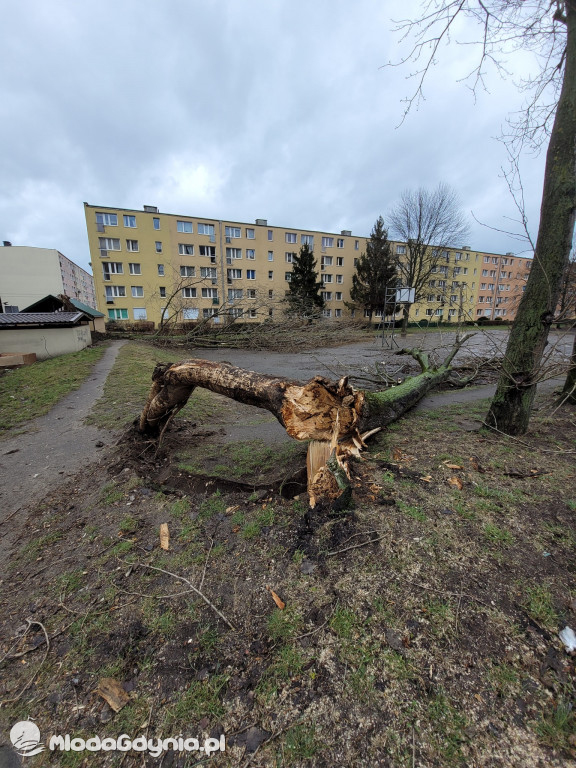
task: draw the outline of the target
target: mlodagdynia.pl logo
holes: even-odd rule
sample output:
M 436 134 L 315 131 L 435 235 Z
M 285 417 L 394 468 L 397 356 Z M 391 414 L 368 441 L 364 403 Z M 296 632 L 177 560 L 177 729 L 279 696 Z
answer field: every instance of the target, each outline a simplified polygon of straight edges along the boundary
M 40 744 L 41 735 L 38 727 L 32 720 L 17 722 L 10 731 L 10 738 L 19 755 L 25 757 L 29 757 L 38 754 L 46 748 Z

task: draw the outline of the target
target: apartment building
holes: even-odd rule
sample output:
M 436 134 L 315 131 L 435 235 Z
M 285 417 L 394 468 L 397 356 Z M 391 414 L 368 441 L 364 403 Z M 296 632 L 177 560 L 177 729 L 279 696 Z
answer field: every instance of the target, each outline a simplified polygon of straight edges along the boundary
M 479 279 L 479 285 L 476 312 L 476 319 L 484 317 L 492 320 L 499 317 L 506 320 L 513 320 L 527 281 L 532 263 L 532 259 L 517 257 L 512 252 L 504 255 L 490 254 L 483 254 Z
M 85 213 L 98 307 L 111 320 L 151 320 L 158 324 L 163 316 L 185 321 L 213 317 L 219 323 L 224 312 L 230 317 L 256 322 L 281 316 L 285 307 L 283 301 L 289 288 L 293 259 L 305 242 L 313 248 L 319 273 L 324 285 L 325 317 L 334 319 L 358 317 L 358 312 L 347 308 L 356 263 L 366 246 L 366 236 L 355 236 L 349 230 L 333 233 L 269 225 L 266 219 L 256 219 L 255 224 L 182 215 L 161 213 L 153 206 L 144 206 L 143 211 L 85 204 Z M 475 320 L 480 274 L 485 255 L 465 247 L 434 253 L 437 265 L 430 277 L 424 298 L 411 309 L 411 320 L 455 322 Z M 399 260 L 406 256 L 406 244 L 394 242 L 392 246 Z M 382 314 L 376 312 L 372 321 L 379 322 Z
M 8 241 L 3 242 L 4 247 L 0 251 L 0 296 L 3 312 L 17 312 L 24 307 L 28 306 L 50 294 L 55 295 L 64 294 L 96 309 L 96 298 L 93 278 L 89 273 L 55 249 L 21 246 L 14 246 Z

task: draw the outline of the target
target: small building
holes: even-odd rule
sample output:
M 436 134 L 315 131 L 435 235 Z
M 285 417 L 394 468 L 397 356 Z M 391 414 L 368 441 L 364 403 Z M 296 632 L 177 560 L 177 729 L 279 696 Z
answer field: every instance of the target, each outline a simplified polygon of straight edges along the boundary
M 55 312 L 0 313 L 0 354 L 18 353 L 22 354 L 35 353 L 38 361 L 64 354 L 80 351 L 91 344 L 90 318 L 83 312 L 78 311 L 72 312 L 61 311 Z
M 59 296 L 49 295 L 20 311 L 24 313 L 45 313 L 60 312 L 64 311 L 71 312 L 79 311 L 84 313 L 89 318 L 91 331 L 106 333 L 105 320 L 105 315 L 101 312 L 85 304 L 77 299 L 61 294 Z

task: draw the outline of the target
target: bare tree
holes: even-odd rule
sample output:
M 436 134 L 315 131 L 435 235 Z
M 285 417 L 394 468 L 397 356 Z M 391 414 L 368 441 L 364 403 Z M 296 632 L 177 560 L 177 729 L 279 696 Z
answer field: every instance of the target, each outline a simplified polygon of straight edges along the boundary
M 399 22 L 398 29 L 414 43 L 401 63 L 419 62 L 417 88 L 408 100 L 405 115 L 421 97 L 424 81 L 443 44 L 449 42 L 461 17 L 476 23 L 480 33 L 477 38 L 458 41 L 478 45 L 479 53 L 477 64 L 469 75 L 473 89 L 483 84 L 487 66 L 492 65 L 506 76 L 505 59 L 519 50 L 533 52 L 538 66 L 535 76 L 521 81 L 518 86 L 528 95 L 524 109 L 509 121 L 509 133 L 503 137 L 511 148 L 513 156 L 518 157 L 525 147 L 538 148 L 548 141 L 539 230 L 535 247 L 534 262 L 511 332 L 497 389 L 487 417 L 487 423 L 508 434 L 523 434 L 528 427 L 540 365 L 560 294 L 562 279 L 571 248 L 576 208 L 576 0 L 457 0 L 438 0 L 433 4 L 426 4 L 419 19 Z
M 468 225 L 461 211 L 456 194 L 446 185 L 441 183 L 432 191 L 421 188 L 414 190 L 405 190 L 402 194 L 399 203 L 393 208 L 388 217 L 391 229 L 396 238 L 406 243 L 406 254 L 401 257 L 398 263 L 398 271 L 405 287 L 413 288 L 415 292 L 414 302 L 420 301 L 426 292 L 432 273 L 437 271 L 442 262 L 447 263 L 444 252 L 448 247 L 460 246 L 468 235 Z M 405 302 L 403 311 L 402 334 L 406 333 L 411 304 Z

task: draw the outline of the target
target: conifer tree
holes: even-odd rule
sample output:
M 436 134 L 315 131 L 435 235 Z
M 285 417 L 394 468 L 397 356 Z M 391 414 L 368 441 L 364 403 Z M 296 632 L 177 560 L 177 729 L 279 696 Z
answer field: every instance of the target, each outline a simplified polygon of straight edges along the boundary
M 366 241 L 366 253 L 362 253 L 357 263 L 350 294 L 353 302 L 361 306 L 369 312 L 370 321 L 374 312 L 378 310 L 392 311 L 393 307 L 386 303 L 387 289 L 396 287 L 397 281 L 397 260 L 393 254 L 387 231 L 384 226 L 383 218 L 379 216 L 371 232 L 370 239 Z
M 325 303 L 320 292 L 324 287 L 322 281 L 318 279 L 318 274 L 316 270 L 316 262 L 310 246 L 306 243 L 300 249 L 299 254 L 294 256 L 293 265 L 287 298 L 290 308 L 290 312 L 299 316 L 308 317 L 318 316 L 319 312 L 324 308 Z

